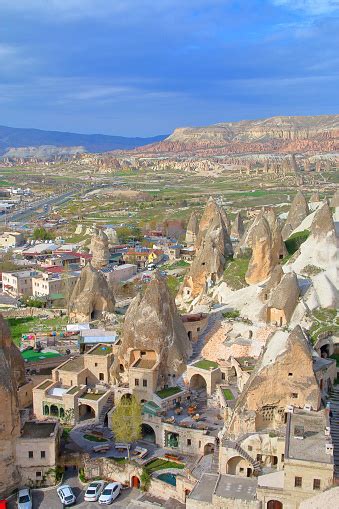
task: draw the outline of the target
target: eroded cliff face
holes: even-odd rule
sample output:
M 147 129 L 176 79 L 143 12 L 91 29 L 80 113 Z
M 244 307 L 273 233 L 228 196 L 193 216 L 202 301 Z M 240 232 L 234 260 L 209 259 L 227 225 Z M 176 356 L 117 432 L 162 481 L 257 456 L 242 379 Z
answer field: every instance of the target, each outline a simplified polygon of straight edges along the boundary
M 194 245 L 196 241 L 199 230 L 199 216 L 197 211 L 193 211 L 188 222 L 186 232 L 185 240 L 188 245 Z
M 322 398 L 313 368 L 312 348 L 301 328 L 297 326 L 289 335 L 282 331 L 275 333 L 268 343 L 242 393 L 237 401 L 236 406 L 228 427 L 228 432 L 233 435 L 238 436 L 244 433 L 263 430 L 276 429 L 283 426 L 286 405 L 292 405 L 303 408 L 305 404 L 310 404 L 314 410 L 318 410 Z
M 248 284 L 256 284 L 265 281 L 270 275 L 278 260 L 273 250 L 273 241 L 270 227 L 265 217 L 261 216 L 259 220 L 256 224 L 251 233 L 251 245 L 252 253 L 247 272 L 246 271 L 245 279 Z
M 15 448 L 16 439 L 20 436 L 20 426 L 19 403 L 17 393 L 18 387 L 25 382 L 25 371 L 23 359 L 17 347 L 12 343 L 8 326 L 1 314 L 0 316 L 0 405 L 1 409 L 0 414 L 0 497 L 7 495 L 19 485 L 20 479 L 19 473 L 16 465 Z
M 96 319 L 102 318 L 105 312 L 112 313 L 115 308 L 115 301 L 113 293 L 109 288 L 105 276 L 97 270 L 89 263 L 82 270 L 79 278 L 75 286 L 70 299 L 69 310 L 69 316 L 71 321 L 76 322 L 87 322 Z
M 159 364 L 157 385 L 159 389 L 166 385 L 170 385 L 185 371 L 187 362 L 192 352 L 192 347 L 178 311 L 164 279 L 156 274 L 147 287 L 144 294 L 139 293 L 132 301 L 125 316 L 120 349 L 114 363 L 112 376 L 119 380 L 120 364 L 124 367 L 125 372 L 129 367 L 131 360 L 131 351 L 154 351 Z
M 199 231 L 195 245 L 196 251 L 196 255 L 180 289 L 177 298 L 178 304 L 183 304 L 193 300 L 207 293 L 208 289 L 220 281 L 224 273 L 227 258 L 233 255 L 233 247 L 228 233 L 227 226 L 228 219 L 224 211 L 221 210 L 212 197 L 208 201 L 199 225 Z

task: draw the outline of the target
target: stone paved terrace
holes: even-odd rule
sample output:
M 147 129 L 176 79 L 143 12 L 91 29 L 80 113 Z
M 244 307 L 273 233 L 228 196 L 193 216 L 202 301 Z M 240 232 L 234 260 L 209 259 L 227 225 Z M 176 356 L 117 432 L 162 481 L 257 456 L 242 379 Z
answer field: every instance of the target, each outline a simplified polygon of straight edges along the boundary
M 71 359 L 59 368 L 57 368 L 61 370 L 59 371 L 64 371 L 77 372 L 82 371 L 84 368 L 84 360 L 83 356 L 79 356 L 72 359 Z
M 218 480 L 218 474 L 204 473 L 200 480 L 195 486 L 189 496 L 189 500 L 195 500 L 201 502 L 211 503 L 213 494 L 216 484 Z
M 258 481 L 254 478 L 250 478 L 242 477 L 231 475 L 221 475 L 217 483 L 215 490 L 215 495 L 219 497 L 226 498 L 246 500 L 248 501 L 256 499 L 256 490 Z
M 294 409 L 294 413 L 289 415 L 287 430 L 287 442 L 285 459 L 291 458 L 306 461 L 311 461 L 330 464 L 333 463 L 333 456 L 326 453 L 326 443 L 331 443 L 331 438 L 325 435 L 325 429 L 329 424 L 326 418 L 325 412 L 311 412 Z
M 43 422 L 35 422 L 27 422 L 25 423 L 21 434 L 21 438 L 43 439 L 51 436 L 51 434 L 54 434 L 57 424 L 56 422 L 51 423 Z

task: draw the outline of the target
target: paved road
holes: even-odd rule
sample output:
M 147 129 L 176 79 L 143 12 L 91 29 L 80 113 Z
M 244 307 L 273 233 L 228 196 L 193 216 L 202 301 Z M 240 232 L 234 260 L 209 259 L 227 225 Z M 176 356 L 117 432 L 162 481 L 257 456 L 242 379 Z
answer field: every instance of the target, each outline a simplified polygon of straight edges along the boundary
M 60 501 L 55 488 L 50 488 L 43 490 L 33 490 L 33 509 L 62 509 L 63 507 Z M 96 502 L 84 502 L 84 494 L 86 487 L 85 488 L 81 485 L 75 471 L 70 471 L 70 473 L 64 476 L 64 483 L 71 486 L 77 498 L 76 504 L 72 506 L 81 509 L 91 509 L 102 508 L 103 506 Z M 123 490 L 119 496 L 110 507 L 113 509 L 126 509 L 130 502 L 141 497 L 142 495 L 140 491 L 135 489 L 131 489 Z M 9 509 L 16 509 L 17 505 L 14 501 L 9 503 Z

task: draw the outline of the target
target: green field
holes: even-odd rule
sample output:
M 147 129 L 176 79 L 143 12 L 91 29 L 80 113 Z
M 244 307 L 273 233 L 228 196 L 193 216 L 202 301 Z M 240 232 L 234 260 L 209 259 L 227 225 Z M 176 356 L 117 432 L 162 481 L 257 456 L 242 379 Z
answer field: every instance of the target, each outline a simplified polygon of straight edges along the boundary
M 201 360 L 200 360 L 195 363 L 194 364 L 195 367 L 206 370 L 214 369 L 218 367 L 218 364 L 215 362 L 209 360 L 203 359 Z
M 10 329 L 13 342 L 19 345 L 21 341 L 22 335 L 24 335 L 35 332 L 46 333 L 54 331 L 60 332 L 67 323 L 67 317 L 60 317 L 48 319 L 44 319 L 40 317 L 25 317 L 23 318 L 9 318 L 7 321 Z
M 36 361 L 45 359 L 50 358 L 60 357 L 61 355 L 57 353 L 49 352 L 36 352 L 32 350 L 28 350 L 23 352 L 22 353 L 22 357 L 27 361 Z

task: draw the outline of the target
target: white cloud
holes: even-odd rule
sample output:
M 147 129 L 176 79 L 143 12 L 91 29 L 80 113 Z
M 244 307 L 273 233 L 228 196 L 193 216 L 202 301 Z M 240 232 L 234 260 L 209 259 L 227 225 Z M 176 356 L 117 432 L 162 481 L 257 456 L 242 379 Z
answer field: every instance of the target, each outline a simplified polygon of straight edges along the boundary
M 331 14 L 338 10 L 339 10 L 339 0 L 273 0 L 273 4 L 281 6 L 285 6 L 290 9 L 295 10 L 300 10 L 305 12 L 311 15 L 324 15 Z

